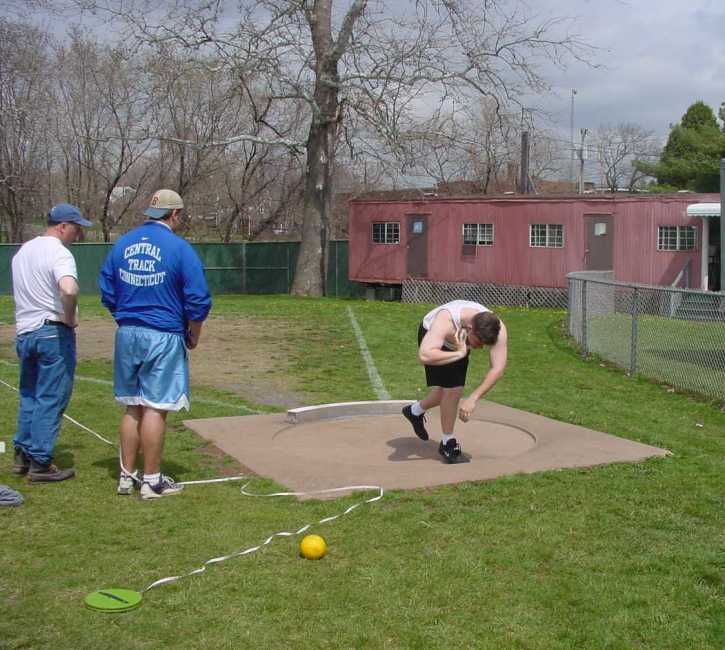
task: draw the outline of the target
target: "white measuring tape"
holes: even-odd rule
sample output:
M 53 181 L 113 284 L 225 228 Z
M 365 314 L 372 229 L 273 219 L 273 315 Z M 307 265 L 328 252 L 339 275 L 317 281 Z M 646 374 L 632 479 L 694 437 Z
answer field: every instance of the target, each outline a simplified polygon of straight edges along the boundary
M 380 500 L 384 495 L 384 490 L 382 486 L 372 485 L 362 485 L 346 486 L 307 492 L 280 492 L 264 494 L 253 493 L 246 490 L 249 481 L 241 487 L 241 495 L 256 497 L 305 496 L 355 491 L 379 490 L 376 496 L 355 503 L 339 514 L 325 517 L 317 522 L 318 525 L 328 523 L 351 512 L 360 506 Z M 185 578 L 205 572 L 207 567 L 233 558 L 252 554 L 270 543 L 277 537 L 290 537 L 299 535 L 311 528 L 314 523 L 309 523 L 295 531 L 283 531 L 272 534 L 261 544 L 230 554 L 209 559 L 199 568 L 184 574 L 162 578 L 155 581 L 143 589 L 140 593 L 146 592 L 156 587 L 175 582 Z M 179 485 L 193 485 L 206 484 L 248 479 L 249 477 L 242 475 L 238 476 L 181 482 L 175 483 Z M 63 414 L 66 419 L 110 446 L 116 447 L 117 445 L 81 423 L 67 415 Z M 128 472 L 122 464 L 120 448 L 119 449 L 119 463 L 123 472 L 127 475 L 132 477 L 136 482 L 140 482 L 136 472 L 132 473 Z M 0 379 L 0 383 L 18 393 L 16 388 Z
M 207 560 L 201 567 L 185 574 L 163 578 L 155 581 L 140 591 L 143 593 L 156 587 L 178 581 L 178 580 L 205 572 L 207 566 L 225 561 L 233 558 L 251 554 L 269 544 L 277 537 L 290 537 L 299 535 L 308 530 L 313 524 L 309 523 L 295 531 L 282 531 L 273 534 L 260 544 L 229 555 L 221 556 Z M 266 494 L 257 494 L 246 491 L 246 483 L 241 489 L 241 493 L 247 496 L 264 497 L 291 496 L 301 496 L 357 490 L 379 490 L 379 494 L 371 498 L 355 503 L 340 514 L 326 517 L 316 523 L 320 524 L 327 523 L 347 514 L 361 505 L 378 501 L 383 497 L 384 491 L 381 486 L 365 485 L 351 486 L 308 492 L 282 492 Z

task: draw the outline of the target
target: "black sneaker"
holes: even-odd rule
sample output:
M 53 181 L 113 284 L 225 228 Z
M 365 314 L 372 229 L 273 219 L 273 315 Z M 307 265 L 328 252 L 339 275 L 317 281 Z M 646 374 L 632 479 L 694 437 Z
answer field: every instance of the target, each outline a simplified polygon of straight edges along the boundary
M 45 464 L 41 464 L 31 458 L 30 465 L 28 473 L 28 477 L 31 482 L 56 482 L 69 479 L 75 477 L 75 469 L 71 468 L 67 469 L 61 469 L 51 463 Z
M 458 462 L 461 454 L 461 448 L 455 438 L 450 438 L 447 443 L 440 442 L 438 450 L 441 455 L 448 464 L 453 464 Z
M 30 466 L 30 460 L 21 447 L 15 447 L 14 463 L 12 469 L 12 473 L 18 475 L 24 475 L 28 473 Z
M 421 440 L 425 441 L 429 439 L 429 436 L 424 426 L 425 418 L 425 414 L 417 416 L 412 413 L 411 405 L 407 405 L 401 410 L 404 417 L 409 420 L 416 434 Z

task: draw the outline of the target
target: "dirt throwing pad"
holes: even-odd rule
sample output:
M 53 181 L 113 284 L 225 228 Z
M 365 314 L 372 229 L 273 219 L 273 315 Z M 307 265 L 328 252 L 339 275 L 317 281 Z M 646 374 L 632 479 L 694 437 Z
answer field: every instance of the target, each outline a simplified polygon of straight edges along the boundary
M 496 478 L 500 476 L 565 468 L 586 467 L 616 462 L 633 462 L 670 455 L 666 450 L 485 401 L 479 403 L 468 423 L 456 422 L 456 437 L 462 448 L 461 463 L 446 464 L 437 451 L 441 435 L 438 409 L 428 412 L 426 425 L 431 440 L 424 442 L 417 438 L 401 410 L 410 401 L 380 401 L 332 404 L 294 409 L 285 414 L 279 414 L 188 420 L 184 424 L 255 472 L 297 491 L 309 491 L 356 484 L 378 484 L 387 489 L 408 489 Z
M 142 597 L 141 593 L 132 590 L 116 588 L 109 588 L 100 590 L 89 594 L 85 599 L 86 606 L 96 611 L 111 613 L 127 611 L 136 607 L 141 603 Z

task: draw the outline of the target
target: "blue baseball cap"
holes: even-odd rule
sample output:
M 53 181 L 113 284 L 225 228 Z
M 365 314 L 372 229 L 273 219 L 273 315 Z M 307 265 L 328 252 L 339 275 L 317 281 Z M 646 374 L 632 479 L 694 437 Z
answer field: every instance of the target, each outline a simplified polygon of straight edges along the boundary
M 52 207 L 47 216 L 49 223 L 76 223 L 84 227 L 90 227 L 94 224 L 82 216 L 78 207 L 65 203 L 61 203 Z

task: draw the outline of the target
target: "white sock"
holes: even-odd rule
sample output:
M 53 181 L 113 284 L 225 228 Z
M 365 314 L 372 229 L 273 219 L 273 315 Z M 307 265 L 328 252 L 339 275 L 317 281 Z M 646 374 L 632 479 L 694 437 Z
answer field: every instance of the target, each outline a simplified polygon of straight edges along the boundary
M 411 411 L 414 416 L 420 416 L 424 414 L 425 410 L 420 406 L 420 402 L 415 402 L 411 407 Z
M 454 439 L 454 435 L 452 434 L 442 434 L 442 443 L 445 445 L 450 439 Z
M 159 483 L 160 481 L 160 473 L 156 473 L 154 474 L 145 474 L 144 476 L 144 480 L 145 482 L 150 484 L 151 485 L 155 485 Z

